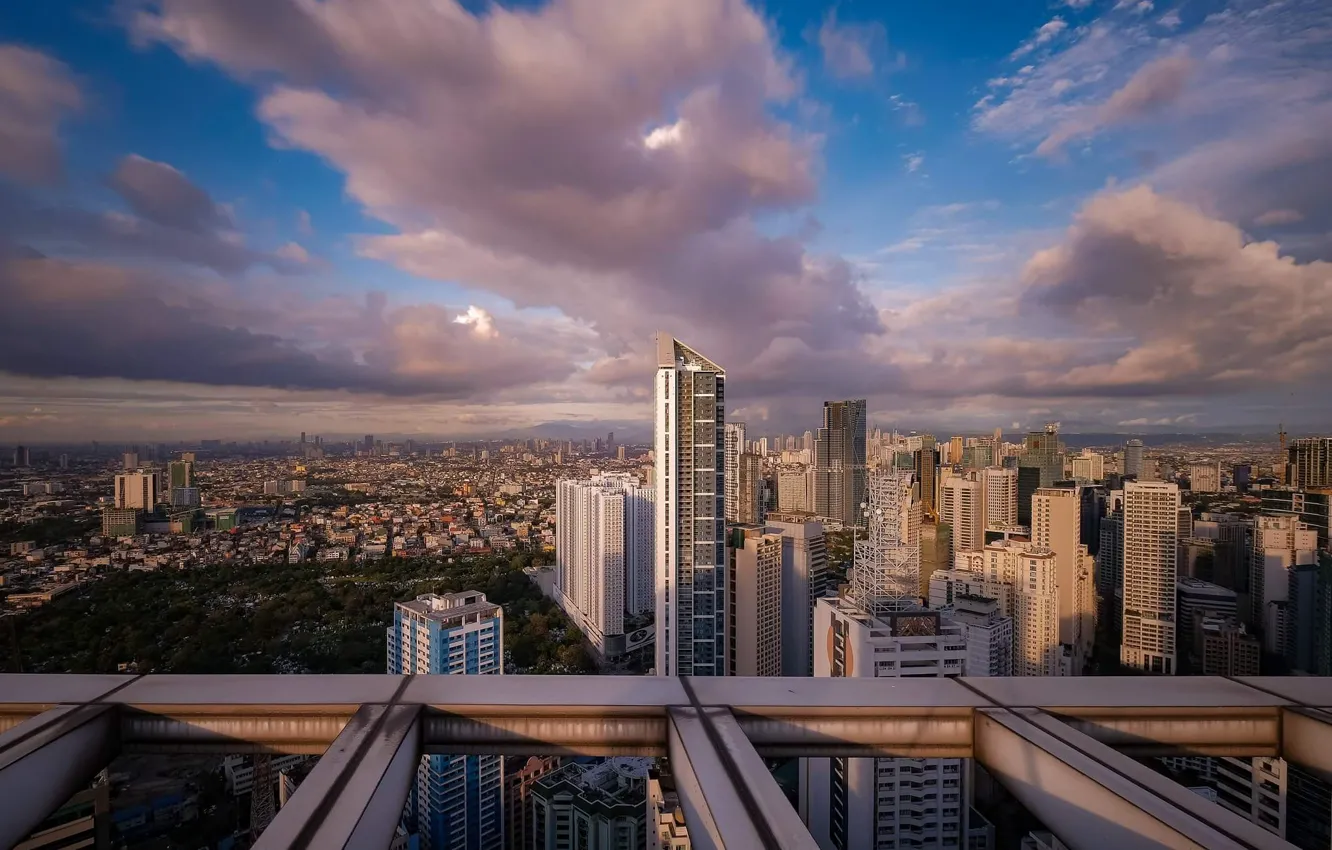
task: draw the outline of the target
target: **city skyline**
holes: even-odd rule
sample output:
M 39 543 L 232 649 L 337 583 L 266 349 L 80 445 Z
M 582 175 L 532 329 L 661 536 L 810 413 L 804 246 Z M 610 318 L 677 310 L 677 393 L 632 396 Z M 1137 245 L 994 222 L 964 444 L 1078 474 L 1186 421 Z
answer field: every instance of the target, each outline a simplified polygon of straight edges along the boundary
M 471 436 L 559 422 L 647 427 L 653 330 L 660 325 L 726 364 L 734 387 L 729 414 L 758 434 L 811 428 L 809 411 L 825 398 L 865 398 L 870 422 L 957 431 L 1030 428 L 1051 417 L 1075 431 L 1321 429 L 1328 419 L 1329 219 L 1326 124 L 1332 115 L 1331 9 L 1315 0 L 1187 3 L 1019 2 L 998 13 L 957 16 L 943 7 L 786 1 L 756 6 L 737 0 L 480 4 L 274 0 L 263 9 L 218 1 L 64 2 L 28 4 L 0 22 L 0 299 L 0 441 L 176 438 L 211 432 L 240 436 L 348 430 Z M 512 109 L 491 108 L 497 89 Z

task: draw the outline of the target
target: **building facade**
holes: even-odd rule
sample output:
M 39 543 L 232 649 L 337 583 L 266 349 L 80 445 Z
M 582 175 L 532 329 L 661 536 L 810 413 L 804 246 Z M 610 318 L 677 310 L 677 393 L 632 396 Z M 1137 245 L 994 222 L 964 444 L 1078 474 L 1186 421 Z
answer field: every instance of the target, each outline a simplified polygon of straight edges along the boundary
M 765 532 L 780 534 L 782 546 L 781 577 L 781 666 L 783 676 L 811 676 L 814 639 L 812 620 L 815 601 L 831 592 L 826 539 L 823 524 L 797 516 L 778 515 L 769 516 L 764 528 Z
M 1051 551 L 1056 555 L 1059 601 L 1060 643 L 1073 649 L 1075 673 L 1080 673 L 1091 657 L 1094 638 L 1095 606 L 1094 579 L 1094 562 L 1082 542 L 1081 492 L 1079 488 L 1043 488 L 1034 493 L 1032 513 L 1032 543 Z
M 1124 524 L 1121 664 L 1146 671 L 1172 675 L 1178 672 L 1176 641 L 1176 598 L 1179 492 L 1173 483 L 1127 481 L 1124 486 Z
M 661 333 L 657 338 L 658 367 L 655 385 L 655 487 L 657 502 L 655 536 L 656 672 L 661 675 L 726 675 L 727 647 L 726 628 L 727 590 L 724 504 L 725 486 L 724 455 L 725 373 L 722 368 L 679 341 Z
M 574 761 L 536 780 L 530 790 L 532 837 L 528 846 L 533 850 L 645 850 L 647 839 L 646 781 L 652 758 L 613 757 L 592 762 Z
M 487 601 L 483 593 L 466 592 L 449 594 L 425 594 L 412 601 L 395 604 L 394 622 L 387 630 L 387 670 L 388 674 L 495 675 L 503 674 L 503 612 L 500 606 Z M 422 758 L 409 802 L 410 815 L 420 836 L 423 850 L 501 850 L 505 846 L 503 798 L 503 757 L 427 755 Z
M 159 479 L 156 472 L 148 471 L 141 471 L 115 475 L 115 507 L 149 511 L 153 510 L 159 499 Z
M 782 672 L 782 599 L 783 537 L 756 525 L 739 525 L 728 528 L 728 575 L 732 584 L 728 592 L 729 669 L 734 676 L 780 676 Z

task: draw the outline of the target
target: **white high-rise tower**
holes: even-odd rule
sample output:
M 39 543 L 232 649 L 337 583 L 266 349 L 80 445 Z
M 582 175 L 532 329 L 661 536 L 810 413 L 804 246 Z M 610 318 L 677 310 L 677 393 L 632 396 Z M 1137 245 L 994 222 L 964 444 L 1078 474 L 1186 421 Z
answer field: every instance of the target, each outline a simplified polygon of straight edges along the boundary
M 724 468 L 725 370 L 687 346 L 664 333 L 657 336 L 658 368 L 655 384 L 656 578 L 656 672 L 660 675 L 726 675 L 727 650 L 726 629 L 725 473 Z
M 1126 481 L 1124 486 L 1123 607 L 1123 635 L 1121 645 L 1121 663 L 1145 671 L 1171 675 L 1177 673 L 1176 626 L 1176 597 L 1179 490 L 1174 483 Z

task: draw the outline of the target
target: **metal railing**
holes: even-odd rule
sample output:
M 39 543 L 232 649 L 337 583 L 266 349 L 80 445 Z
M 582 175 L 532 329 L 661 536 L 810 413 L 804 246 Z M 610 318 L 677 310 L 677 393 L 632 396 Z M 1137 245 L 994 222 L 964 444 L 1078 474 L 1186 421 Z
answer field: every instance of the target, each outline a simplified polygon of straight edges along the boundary
M 0 848 L 13 845 L 121 752 L 254 752 L 323 754 L 317 765 L 255 845 L 264 848 L 387 847 L 422 754 L 668 755 L 693 842 L 697 848 L 812 848 L 816 845 L 761 760 L 765 756 L 973 757 L 1051 830 L 1073 848 L 1178 847 L 1217 848 L 1289 847 L 1269 833 L 1136 762 L 1133 757 L 1184 754 L 1212 756 L 1280 756 L 1332 779 L 1332 678 L 1049 678 L 877 679 L 319 675 L 129 676 L 0 675 Z

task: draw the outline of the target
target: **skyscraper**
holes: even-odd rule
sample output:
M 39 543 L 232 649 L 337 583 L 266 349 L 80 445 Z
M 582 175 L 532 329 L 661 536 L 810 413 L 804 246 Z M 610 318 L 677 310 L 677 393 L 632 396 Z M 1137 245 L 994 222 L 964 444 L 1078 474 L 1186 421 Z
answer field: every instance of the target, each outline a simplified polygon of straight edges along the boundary
M 762 482 L 762 460 L 757 454 L 745 453 L 740 455 L 736 470 L 737 474 L 736 495 L 736 523 L 752 524 L 761 522 L 763 513 L 761 496 Z M 730 488 L 730 468 L 727 472 L 727 487 Z
M 1317 563 L 1317 531 L 1290 515 L 1264 515 L 1255 518 L 1250 563 L 1249 594 L 1251 606 L 1250 621 L 1262 632 L 1264 647 L 1268 652 L 1284 652 L 1285 636 L 1285 607 L 1289 597 L 1289 572 L 1295 565 Z
M 169 484 L 171 489 L 194 487 L 194 478 L 193 463 L 188 461 L 173 461 L 168 464 Z
M 1125 445 L 1123 475 L 1141 479 L 1143 475 L 1143 442 L 1139 439 L 1129 439 Z
M 1127 481 L 1124 487 L 1123 618 L 1120 656 L 1122 664 L 1149 672 L 1174 675 L 1178 668 L 1175 632 L 1179 490 L 1174 483 Z
M 950 564 L 959 551 L 977 551 L 984 545 L 983 508 L 983 490 L 980 482 L 969 477 L 951 477 L 941 487 L 939 515 L 939 523 L 947 523 L 951 530 Z
M 140 459 L 138 453 L 133 451 L 123 453 L 122 466 L 124 471 L 133 471 L 138 469 L 140 465 Z
M 983 529 L 1008 527 L 1018 524 L 1017 508 L 1018 502 L 1018 470 L 992 466 L 980 470 L 983 504 Z
M 795 512 L 810 512 L 809 489 L 809 476 L 807 468 L 801 465 L 780 466 L 777 471 L 777 510 L 782 513 Z
M 768 517 L 764 532 L 780 534 L 782 543 L 781 630 L 782 676 L 812 676 L 813 631 L 812 620 L 816 600 L 827 593 L 829 582 L 826 539 L 822 522 L 806 521 L 803 517 L 777 515 Z
M 1197 463 L 1189 465 L 1190 491 L 1198 493 L 1213 493 L 1220 492 L 1221 486 L 1221 475 L 1219 463 Z
M 394 622 L 387 629 L 387 673 L 394 674 L 502 675 L 503 671 L 503 612 L 499 605 L 489 603 L 483 593 L 471 592 L 420 595 L 412 602 L 395 603 Z M 425 850 L 500 850 L 503 846 L 503 759 L 499 756 L 426 755 L 421 759 L 411 803 L 416 824 Z
M 835 519 L 846 525 L 859 524 L 859 505 L 864 499 L 866 464 L 866 400 L 825 401 L 823 424 L 815 436 L 813 465 L 815 482 L 814 513 Z
M 782 567 L 783 541 L 781 536 L 756 525 L 738 525 L 728 528 L 729 621 L 728 625 L 730 658 L 727 666 L 734 676 L 780 676 L 782 671 Z
M 740 504 L 742 497 L 740 491 L 740 460 L 746 449 L 746 426 L 744 422 L 726 422 L 724 428 L 725 501 L 725 518 L 728 523 L 739 522 Z
M 925 434 L 921 439 L 921 448 L 914 453 L 914 470 L 919 489 L 920 501 L 924 515 L 932 519 L 938 519 L 938 504 L 936 491 L 938 474 L 938 456 L 934 436 Z
M 653 490 L 639 486 L 636 478 L 628 474 L 605 475 L 585 481 L 564 480 L 557 483 L 556 500 L 556 601 L 578 625 L 603 657 L 616 657 L 624 652 L 625 614 L 651 610 L 645 602 L 652 572 L 652 519 Z
M 724 510 L 725 476 L 724 468 L 725 372 L 721 367 L 667 334 L 657 335 L 658 369 L 655 383 L 656 575 L 656 672 L 660 675 L 727 675 L 726 619 L 727 589 Z
M 1063 457 L 1060 451 L 1059 434 L 1059 423 L 1052 423 L 1045 424 L 1043 431 L 1030 431 L 1026 436 L 1023 453 L 1019 461 L 1019 467 L 1036 468 L 1040 470 L 1040 487 L 1052 487 L 1056 481 L 1063 478 Z
M 17 468 L 26 468 L 31 466 L 30 449 L 24 446 L 20 445 L 15 447 L 13 454 L 13 466 Z
M 1074 674 L 1080 674 L 1084 664 L 1090 660 L 1094 634 L 1095 596 L 1093 584 L 1094 564 L 1085 546 L 1081 544 L 1081 495 L 1078 489 L 1050 488 L 1037 490 L 1033 500 L 1032 543 L 1055 552 L 1059 598 L 1059 641 L 1072 648 L 1074 659 Z

